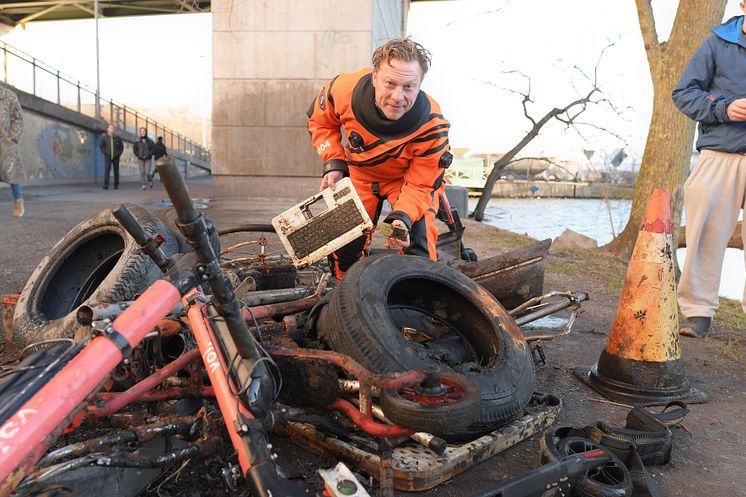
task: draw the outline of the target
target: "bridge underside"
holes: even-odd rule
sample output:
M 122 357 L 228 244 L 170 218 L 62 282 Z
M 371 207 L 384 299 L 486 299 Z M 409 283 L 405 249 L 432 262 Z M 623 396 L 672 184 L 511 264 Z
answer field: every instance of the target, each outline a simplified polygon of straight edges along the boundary
M 93 18 L 95 14 L 95 2 L 91 0 L 42 0 L 32 1 L 0 0 L 0 23 L 12 26 L 27 24 L 28 22 L 85 19 Z M 99 17 L 106 18 L 129 16 L 210 12 L 211 0 L 99 0 Z

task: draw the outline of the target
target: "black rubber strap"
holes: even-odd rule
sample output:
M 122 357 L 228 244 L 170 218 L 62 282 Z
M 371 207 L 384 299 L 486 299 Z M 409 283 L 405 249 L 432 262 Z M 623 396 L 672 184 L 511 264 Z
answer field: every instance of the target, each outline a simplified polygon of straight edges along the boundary
M 349 176 L 349 171 L 348 166 L 346 161 L 341 159 L 331 159 L 323 164 L 322 175 L 323 176 L 333 171 L 339 171 L 343 172 L 345 176 Z
M 114 343 L 117 347 L 122 353 L 124 359 L 129 358 L 132 352 L 132 348 L 130 344 L 126 338 L 119 332 L 113 328 L 109 328 L 104 336 Z
M 398 220 L 404 223 L 408 231 L 411 231 L 413 223 L 409 215 L 402 211 L 393 211 L 385 218 L 384 222 L 388 223 L 392 223 L 394 220 Z

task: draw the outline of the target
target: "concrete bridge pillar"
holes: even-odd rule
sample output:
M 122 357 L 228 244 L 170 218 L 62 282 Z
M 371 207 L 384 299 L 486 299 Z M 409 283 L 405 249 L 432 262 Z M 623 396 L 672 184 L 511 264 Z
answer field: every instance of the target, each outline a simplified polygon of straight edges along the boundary
M 300 199 L 316 191 L 320 180 L 321 162 L 311 146 L 306 126 L 306 111 L 320 88 L 339 73 L 356 70 L 369 65 L 372 52 L 381 42 L 404 33 L 409 0 L 271 0 L 212 0 L 213 40 L 212 170 L 218 193 L 231 196 L 286 196 Z

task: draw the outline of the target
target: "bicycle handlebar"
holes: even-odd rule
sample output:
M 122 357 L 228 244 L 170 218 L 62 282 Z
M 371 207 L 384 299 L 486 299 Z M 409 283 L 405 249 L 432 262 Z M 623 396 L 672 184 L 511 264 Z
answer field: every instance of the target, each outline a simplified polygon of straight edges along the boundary
M 133 238 L 140 247 L 154 262 L 163 272 L 167 271 L 173 266 L 173 262 L 168 259 L 159 247 L 159 243 L 147 234 L 142 226 L 134 217 L 125 205 L 121 205 L 113 211 L 113 215 L 123 227 Z
M 167 155 L 156 161 L 155 165 L 162 182 L 170 198 L 180 223 L 185 224 L 193 223 L 199 216 L 199 212 L 195 209 L 185 183 L 182 178 L 173 160 Z
M 224 320 L 239 355 L 248 362 L 248 369 L 251 373 L 250 384 L 246 391 L 246 403 L 253 415 L 260 419 L 265 417 L 269 411 L 275 396 L 276 386 L 275 381 L 265 363 L 240 311 L 241 306 L 226 275 L 220 269 L 218 258 L 210 240 L 210 235 L 215 226 L 194 208 L 189 192 L 172 158 L 166 156 L 155 162 L 163 183 L 177 213 L 179 229 L 193 247 L 197 257 L 196 274 L 198 281 L 204 281 L 209 284 L 215 307 Z M 250 378 L 241 378 L 236 381 L 241 385 Z

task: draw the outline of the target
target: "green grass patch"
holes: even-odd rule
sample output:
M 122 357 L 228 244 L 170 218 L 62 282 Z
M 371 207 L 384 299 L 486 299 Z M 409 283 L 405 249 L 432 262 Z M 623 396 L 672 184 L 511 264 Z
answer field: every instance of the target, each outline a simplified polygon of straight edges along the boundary
M 465 221 L 466 230 L 464 234 L 464 242 L 466 246 L 474 245 L 478 247 L 483 248 L 492 254 L 525 246 L 537 241 L 525 235 L 471 221 Z
M 742 339 L 738 337 L 731 333 L 729 333 L 721 345 L 720 350 L 721 354 L 725 357 L 734 361 L 740 361 L 742 354 L 742 347 L 741 345 Z
M 591 250 L 581 249 L 562 249 L 562 252 L 551 253 L 547 265 L 547 271 L 567 275 L 585 275 L 599 282 L 603 283 L 611 294 L 617 294 L 621 292 L 626 277 L 627 265 L 623 260 Z
M 742 333 L 746 333 L 746 315 L 743 311 L 739 301 L 724 298 L 720 298 L 720 302 L 719 307 L 715 315 L 715 321 Z

